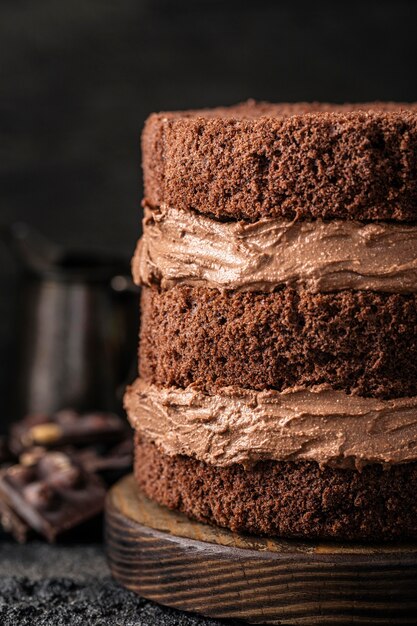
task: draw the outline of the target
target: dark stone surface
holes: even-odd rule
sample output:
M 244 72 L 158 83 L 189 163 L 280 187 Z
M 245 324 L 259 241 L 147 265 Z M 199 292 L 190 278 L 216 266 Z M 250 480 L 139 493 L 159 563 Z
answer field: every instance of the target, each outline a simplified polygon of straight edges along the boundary
M 103 549 L 100 545 L 78 546 L 51 546 L 36 542 L 21 547 L 4 541 L 0 546 L 0 625 L 5 626 L 153 626 L 219 626 L 223 624 L 237 626 L 241 622 L 234 621 L 222 622 L 206 619 L 165 608 L 143 599 L 124 589 L 111 579 Z

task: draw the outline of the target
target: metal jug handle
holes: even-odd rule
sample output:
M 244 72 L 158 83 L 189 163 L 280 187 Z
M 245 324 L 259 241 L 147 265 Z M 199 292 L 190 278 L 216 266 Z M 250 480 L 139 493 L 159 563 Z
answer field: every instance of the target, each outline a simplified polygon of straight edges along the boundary
M 110 287 L 115 298 L 115 300 L 121 303 L 126 299 L 130 299 L 136 296 L 137 302 L 136 311 L 130 314 L 127 326 L 132 329 L 135 329 L 135 340 L 139 329 L 140 322 L 139 303 L 140 287 L 134 283 L 130 275 L 124 274 L 115 274 L 110 282 Z M 127 385 L 131 384 L 137 376 L 138 371 L 137 350 L 135 349 L 132 353 L 131 358 L 125 363 L 125 367 L 120 371 L 121 375 L 117 387 L 116 394 L 121 404 L 125 390 Z M 129 346 L 125 346 L 127 350 L 131 343 L 129 339 Z

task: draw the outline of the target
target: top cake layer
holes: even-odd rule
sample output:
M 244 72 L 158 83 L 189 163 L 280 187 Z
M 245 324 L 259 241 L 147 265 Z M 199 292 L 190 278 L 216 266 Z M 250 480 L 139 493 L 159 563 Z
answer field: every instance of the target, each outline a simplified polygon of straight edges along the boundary
M 153 114 L 147 120 L 142 139 L 145 197 L 152 206 L 164 205 L 178 209 L 193 210 L 225 220 L 254 220 L 264 217 L 283 217 L 287 219 L 333 219 L 417 221 L 417 104 L 377 103 L 335 105 L 331 104 L 274 104 L 249 102 L 227 108 Z

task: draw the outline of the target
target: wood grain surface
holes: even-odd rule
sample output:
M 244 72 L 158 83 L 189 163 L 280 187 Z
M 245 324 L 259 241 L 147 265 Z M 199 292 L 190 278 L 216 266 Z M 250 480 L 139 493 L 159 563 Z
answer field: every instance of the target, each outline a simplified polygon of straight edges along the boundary
M 312 625 L 325 624 L 343 625 L 360 624 L 417 624 L 417 544 L 398 544 L 370 545 L 310 542 L 244 536 L 188 520 L 183 514 L 173 512 L 150 501 L 139 491 L 132 476 L 128 476 L 113 487 L 108 496 L 106 514 L 106 535 L 108 559 L 113 576 L 123 585 L 144 597 L 168 606 L 213 617 L 241 619 L 254 624 Z

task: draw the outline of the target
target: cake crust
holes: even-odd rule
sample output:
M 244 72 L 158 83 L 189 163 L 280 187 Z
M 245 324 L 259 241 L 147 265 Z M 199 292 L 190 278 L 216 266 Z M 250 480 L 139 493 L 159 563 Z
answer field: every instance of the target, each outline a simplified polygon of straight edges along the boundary
M 321 470 L 315 462 L 263 462 L 248 471 L 238 464 L 224 469 L 209 465 L 185 456 L 171 457 L 159 451 L 154 444 L 142 441 L 137 434 L 135 446 L 135 476 L 139 486 L 148 497 L 172 509 L 178 510 L 199 521 L 218 525 L 235 531 L 272 536 L 372 541 L 417 538 L 417 506 L 415 496 L 417 485 L 417 463 L 393 466 L 386 471 L 377 465 L 369 466 L 362 471 L 326 468 Z
M 297 385 L 306 386 L 325 384 L 349 393 L 386 399 L 417 395 L 417 296 L 354 291 L 318 294 L 287 288 L 271 293 L 222 292 L 212 289 L 181 286 L 162 292 L 149 288 L 143 288 L 140 357 L 140 373 L 145 380 L 163 386 L 183 387 L 195 383 L 208 390 L 231 385 L 260 390 L 270 388 L 280 390 Z
M 167 205 L 178 209 L 193 210 L 222 219 L 253 220 L 264 217 L 344 219 L 413 221 L 417 219 L 417 104 L 375 103 L 337 105 L 309 103 L 276 105 L 251 101 L 234 107 L 205 110 L 153 114 L 147 119 L 142 138 L 142 147 L 145 194 L 148 202 L 153 206 Z

